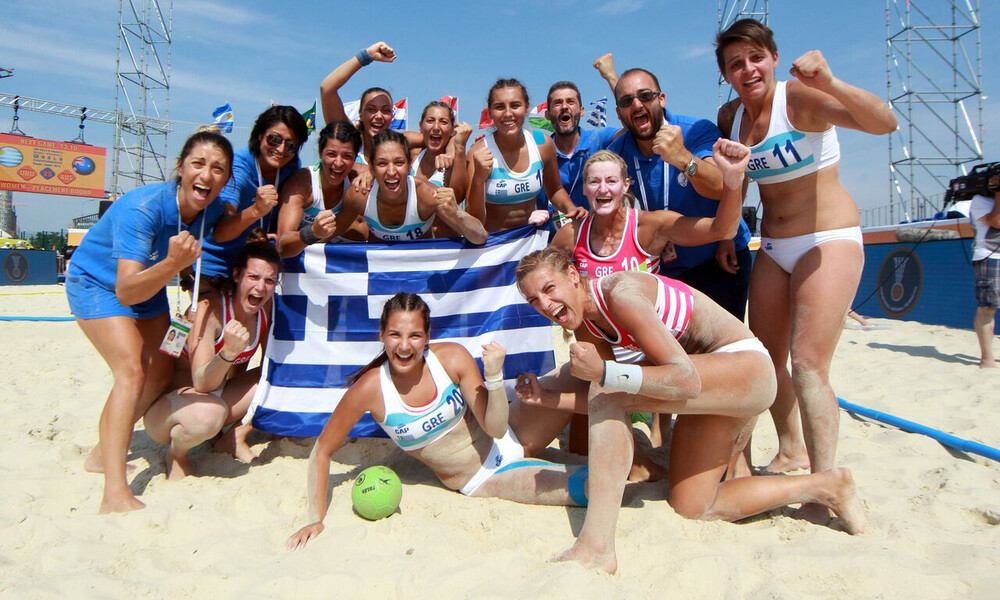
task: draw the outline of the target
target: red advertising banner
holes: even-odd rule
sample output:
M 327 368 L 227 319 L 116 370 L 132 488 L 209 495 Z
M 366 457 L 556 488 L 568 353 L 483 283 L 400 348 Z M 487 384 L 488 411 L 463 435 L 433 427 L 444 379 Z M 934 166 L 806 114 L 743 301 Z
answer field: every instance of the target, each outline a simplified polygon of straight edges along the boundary
M 106 148 L 70 142 L 61 142 L 30 137 L 0 133 L 0 190 L 4 190 L 101 198 L 105 197 L 104 183 L 105 177 Z

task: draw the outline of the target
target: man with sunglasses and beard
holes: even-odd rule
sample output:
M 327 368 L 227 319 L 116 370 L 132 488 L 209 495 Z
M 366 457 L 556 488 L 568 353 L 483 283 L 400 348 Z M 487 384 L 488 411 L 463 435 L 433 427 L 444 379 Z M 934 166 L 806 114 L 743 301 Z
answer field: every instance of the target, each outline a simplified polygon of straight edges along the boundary
M 642 68 L 629 69 L 619 77 L 615 72 L 611 53 L 598 58 L 594 65 L 613 90 L 619 118 L 627 131 L 611 143 L 608 149 L 617 153 L 625 160 L 638 208 L 648 210 L 670 209 L 686 216 L 715 217 L 722 191 L 721 173 L 712 158 L 712 146 L 722 133 L 712 121 L 674 114 L 666 109 L 665 96 L 655 75 Z M 682 281 L 704 293 L 739 319 L 744 320 L 752 261 L 748 246 L 751 235 L 743 219 L 734 240 L 683 248 L 669 242 L 661 258 L 659 273 Z
M 308 137 L 308 127 L 302 116 L 294 107 L 278 105 L 268 108 L 258 116 L 251 131 L 248 145 L 234 153 L 233 176 L 219 197 L 225 204 L 225 213 L 210 233 L 206 233 L 203 243 L 202 275 L 208 284 L 219 283 L 230 276 L 251 231 L 258 226 L 267 234 L 276 231 L 276 214 L 271 215 L 277 205 L 279 190 L 301 166 L 298 150 Z

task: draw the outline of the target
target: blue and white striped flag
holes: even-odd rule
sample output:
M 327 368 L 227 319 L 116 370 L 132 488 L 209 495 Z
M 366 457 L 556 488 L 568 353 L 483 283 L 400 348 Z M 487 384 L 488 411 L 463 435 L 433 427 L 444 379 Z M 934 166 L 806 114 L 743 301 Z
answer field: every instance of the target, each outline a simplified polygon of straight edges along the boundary
M 224 133 L 232 133 L 234 118 L 232 109 L 230 104 L 226 102 L 226 104 L 217 108 L 213 112 L 214 124 L 218 126 L 220 131 Z
M 597 128 L 602 128 L 607 126 L 607 111 L 606 107 L 607 101 L 607 97 L 605 96 L 595 102 L 590 103 L 595 106 L 591 111 L 587 119 L 587 123 Z
M 300 256 L 285 261 L 280 292 L 276 293 L 274 317 L 263 362 L 265 368 L 248 417 L 255 427 L 278 435 L 317 436 L 345 391 L 346 378 L 374 358 L 383 349 L 378 339 L 379 320 L 384 302 L 399 291 L 418 293 L 429 305 L 432 317 L 431 334 L 432 341 L 454 341 L 465 346 L 481 365 L 482 344 L 495 340 L 508 350 L 503 371 L 511 399 L 517 373 L 545 374 L 555 366 L 550 322 L 525 302 L 515 286 L 514 269 L 521 256 L 546 246 L 547 232 L 526 227 L 491 235 L 483 247 L 452 239 L 435 239 L 390 243 L 313 245 Z M 368 414 L 352 430 L 351 437 L 383 434 Z

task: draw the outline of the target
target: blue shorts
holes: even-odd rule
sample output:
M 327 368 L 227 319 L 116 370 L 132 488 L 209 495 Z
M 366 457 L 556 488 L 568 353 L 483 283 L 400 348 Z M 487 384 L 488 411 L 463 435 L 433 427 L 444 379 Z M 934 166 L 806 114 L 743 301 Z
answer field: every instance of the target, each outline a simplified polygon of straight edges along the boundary
M 71 312 L 76 318 L 84 320 L 122 316 L 143 320 L 169 313 L 168 297 L 165 288 L 156 293 L 151 299 L 131 306 L 123 306 L 112 291 L 107 289 L 87 275 L 75 270 L 71 267 L 66 276 L 65 288 Z
M 984 308 L 1000 308 L 1000 258 L 987 258 L 972 263 L 975 275 L 975 294 L 978 306 Z

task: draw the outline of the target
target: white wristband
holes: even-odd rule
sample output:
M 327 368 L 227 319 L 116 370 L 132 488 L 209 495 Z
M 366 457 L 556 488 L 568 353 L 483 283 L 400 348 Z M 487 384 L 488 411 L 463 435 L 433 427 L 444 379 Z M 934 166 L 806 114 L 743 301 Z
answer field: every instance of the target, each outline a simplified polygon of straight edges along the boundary
M 504 379 L 495 379 L 497 380 L 486 379 L 484 380 L 485 386 L 488 391 L 495 391 L 501 389 L 504 385 Z
M 632 394 L 638 394 L 641 387 L 643 378 L 642 369 L 641 365 L 631 364 L 623 364 L 612 361 L 605 361 L 604 375 L 601 382 L 603 387 L 619 390 Z

